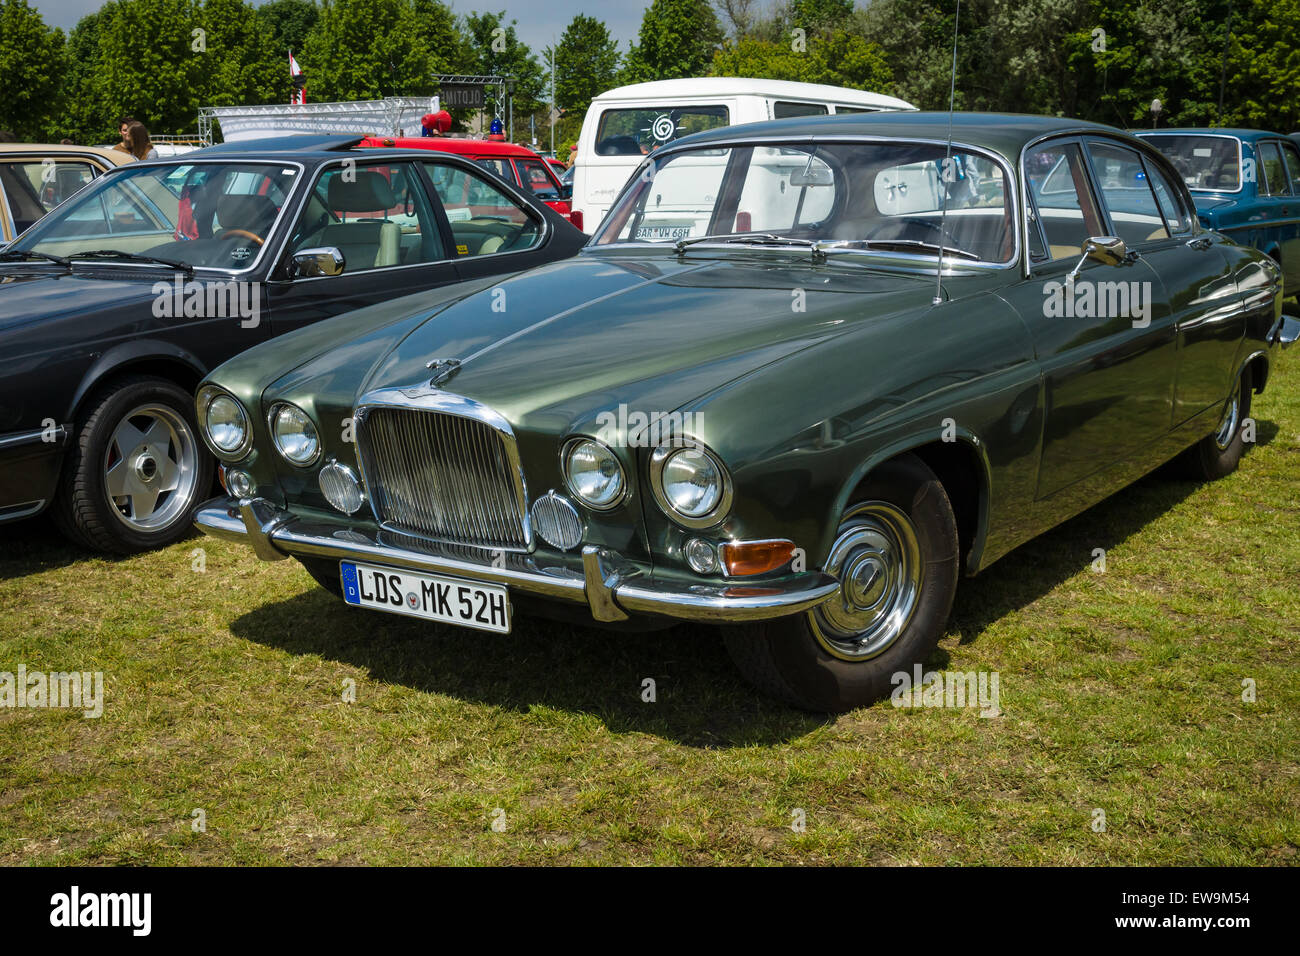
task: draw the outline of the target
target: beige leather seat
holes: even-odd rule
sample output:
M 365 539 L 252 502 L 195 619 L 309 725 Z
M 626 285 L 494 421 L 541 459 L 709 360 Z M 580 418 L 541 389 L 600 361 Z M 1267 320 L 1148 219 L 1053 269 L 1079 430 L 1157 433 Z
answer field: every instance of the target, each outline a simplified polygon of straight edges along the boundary
M 366 218 L 326 225 L 299 247 L 334 246 L 343 254 L 347 270 L 400 265 L 401 230 L 398 224 L 382 218 Z M 358 171 L 352 181 L 344 181 L 342 174 L 331 177 L 327 194 L 329 208 L 340 214 L 385 212 L 397 204 L 390 184 L 380 172 Z

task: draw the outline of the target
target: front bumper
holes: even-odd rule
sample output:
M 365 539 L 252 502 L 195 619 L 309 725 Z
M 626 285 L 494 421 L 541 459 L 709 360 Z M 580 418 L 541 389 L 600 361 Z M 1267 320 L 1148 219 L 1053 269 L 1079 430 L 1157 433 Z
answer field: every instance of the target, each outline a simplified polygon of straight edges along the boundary
M 716 585 L 687 585 L 679 580 L 658 580 L 651 570 L 626 560 L 615 552 L 589 545 L 583 548 L 581 570 L 534 554 L 497 553 L 495 561 L 491 552 L 468 547 L 440 544 L 358 527 L 350 522 L 297 516 L 262 498 L 237 500 L 223 496 L 205 503 L 196 513 L 195 526 L 212 537 L 249 544 L 262 560 L 278 560 L 289 556 L 374 563 L 413 571 L 432 572 L 499 584 L 541 598 L 588 605 L 594 620 L 614 623 L 636 615 L 653 615 L 700 622 L 739 623 L 776 618 L 808 610 L 831 598 L 840 588 L 835 578 L 818 570 L 792 575 L 777 582 Z

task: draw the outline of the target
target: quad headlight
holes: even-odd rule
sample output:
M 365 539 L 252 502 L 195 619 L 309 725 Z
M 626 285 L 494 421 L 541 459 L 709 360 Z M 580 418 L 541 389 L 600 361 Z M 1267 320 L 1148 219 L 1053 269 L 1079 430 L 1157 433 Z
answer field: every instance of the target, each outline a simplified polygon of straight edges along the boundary
M 702 446 L 660 446 L 651 457 L 650 470 L 652 490 L 661 508 L 680 524 L 693 528 L 705 528 L 716 524 L 726 516 L 731 500 L 731 486 L 725 468 L 714 454 Z
M 292 464 L 300 466 L 310 465 L 320 454 L 320 441 L 315 427 L 308 415 L 298 407 L 287 403 L 279 403 L 272 406 L 268 418 L 271 433 L 279 453 Z
M 196 406 L 200 427 L 204 438 L 215 454 L 228 461 L 236 461 L 245 455 L 251 443 L 251 433 L 249 416 L 242 405 L 234 396 L 215 386 L 206 386 L 199 391 Z
M 562 451 L 562 463 L 564 476 L 570 491 L 587 506 L 596 510 L 606 510 L 615 506 L 623 499 L 627 485 L 623 468 L 618 458 L 608 447 L 597 441 L 583 438 L 570 441 Z

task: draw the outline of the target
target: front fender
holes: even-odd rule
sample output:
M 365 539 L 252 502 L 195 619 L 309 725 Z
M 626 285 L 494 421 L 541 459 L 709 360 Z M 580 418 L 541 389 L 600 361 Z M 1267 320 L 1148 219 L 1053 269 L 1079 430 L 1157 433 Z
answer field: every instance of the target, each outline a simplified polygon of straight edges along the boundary
M 128 370 L 133 366 L 167 364 L 174 366 L 179 373 L 177 377 L 188 385 L 203 378 L 208 370 L 204 363 L 190 351 L 170 342 L 148 338 L 132 340 L 115 345 L 95 358 L 77 386 L 65 411 L 66 420 L 71 421 L 87 396 L 107 378 L 121 371 Z

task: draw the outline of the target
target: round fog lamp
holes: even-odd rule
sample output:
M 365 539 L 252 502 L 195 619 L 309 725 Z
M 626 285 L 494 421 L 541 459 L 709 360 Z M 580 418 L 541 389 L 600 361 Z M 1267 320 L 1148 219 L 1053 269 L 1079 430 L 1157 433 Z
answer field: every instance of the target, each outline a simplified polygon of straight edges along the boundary
M 331 461 L 320 470 L 318 480 L 322 493 L 331 506 L 346 514 L 354 514 L 364 502 L 364 494 L 359 480 L 352 470 L 345 465 L 336 461 Z
M 232 497 L 241 499 L 251 497 L 254 491 L 254 484 L 249 473 L 240 469 L 225 469 L 225 486 Z
M 715 573 L 718 569 L 719 565 L 716 551 L 712 544 L 700 538 L 691 538 L 685 546 L 685 556 L 688 564 L 696 572 L 700 574 L 708 574 Z

